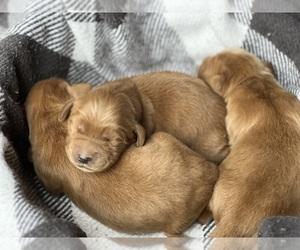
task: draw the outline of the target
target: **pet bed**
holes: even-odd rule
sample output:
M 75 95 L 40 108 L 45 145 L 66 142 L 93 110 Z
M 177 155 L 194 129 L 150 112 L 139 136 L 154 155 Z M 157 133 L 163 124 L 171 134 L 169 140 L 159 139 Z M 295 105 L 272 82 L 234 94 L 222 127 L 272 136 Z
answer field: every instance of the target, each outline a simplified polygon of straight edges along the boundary
M 37 81 L 53 76 L 62 77 L 71 82 L 90 82 L 95 86 L 116 78 L 160 70 L 168 70 L 184 72 L 195 75 L 197 68 L 205 56 L 216 53 L 227 47 L 241 47 L 272 63 L 279 81 L 286 89 L 300 98 L 299 68 L 300 64 L 300 13 L 300 4 L 296 1 L 273 1 L 271 6 L 265 1 L 238 0 L 198 1 L 180 1 L 158 0 L 151 1 L 131 0 L 124 1 L 94 0 L 89 1 L 69 0 L 26 0 L 26 11 L 19 13 L 0 13 L 0 151 L 0 236 L 4 249 L 43 249 L 48 249 L 43 241 L 38 241 L 36 237 L 82 237 L 75 241 L 65 242 L 64 249 L 75 249 L 90 248 L 88 243 L 83 244 L 85 236 L 104 240 L 100 243 L 107 248 L 111 249 L 120 247 L 121 242 L 109 241 L 109 237 L 126 238 L 146 238 L 165 237 L 160 233 L 148 235 L 128 235 L 114 231 L 93 220 L 73 205 L 66 196 L 52 197 L 39 183 L 27 158 L 28 142 L 28 133 L 22 105 L 30 89 Z M 259 236 L 270 237 L 300 237 L 300 217 L 275 217 L 264 220 L 260 227 Z M 195 225 L 187 231 L 187 235 L 203 240 L 200 245 L 204 247 L 208 244 L 205 239 L 214 226 L 213 222 L 203 226 Z M 8 9 L 13 0 L 1 1 L 0 8 Z M 63 242 L 53 241 L 50 249 L 57 249 Z M 191 248 L 199 244 L 191 242 Z

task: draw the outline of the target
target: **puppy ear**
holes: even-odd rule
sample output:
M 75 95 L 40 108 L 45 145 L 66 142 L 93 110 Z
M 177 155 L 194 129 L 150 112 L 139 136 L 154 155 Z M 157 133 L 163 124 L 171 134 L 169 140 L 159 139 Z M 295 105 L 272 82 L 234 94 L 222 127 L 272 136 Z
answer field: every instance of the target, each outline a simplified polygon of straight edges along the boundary
M 145 142 L 146 134 L 145 129 L 140 124 L 136 124 L 133 129 L 133 130 L 137 136 L 137 139 L 136 146 L 139 147 L 143 146 Z
M 70 114 L 71 110 L 73 106 L 73 100 L 69 100 L 64 106 L 62 110 L 58 119 L 59 122 L 62 122 L 66 120 Z
M 89 83 L 80 83 L 76 84 L 68 86 L 67 90 L 70 95 L 75 99 L 76 99 L 82 96 L 88 92 L 92 89 L 92 85 Z
M 221 96 L 223 96 L 224 93 L 223 92 L 224 89 L 225 79 L 223 75 L 216 75 L 209 77 L 207 80 L 208 84 L 214 92 Z
M 58 119 L 59 122 L 62 122 L 66 120 L 70 114 L 71 110 L 72 109 L 74 100 L 78 99 L 79 98 L 88 92 L 92 89 L 92 85 L 88 83 L 77 83 L 79 84 L 69 85 L 67 88 L 67 90 L 70 95 L 72 99 L 67 102 L 64 106 L 62 110 Z

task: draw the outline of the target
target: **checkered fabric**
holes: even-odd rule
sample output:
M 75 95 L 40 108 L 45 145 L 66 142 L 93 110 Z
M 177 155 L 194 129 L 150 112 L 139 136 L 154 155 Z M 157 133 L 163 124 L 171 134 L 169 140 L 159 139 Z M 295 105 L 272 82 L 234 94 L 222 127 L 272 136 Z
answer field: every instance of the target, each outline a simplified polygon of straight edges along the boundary
M 183 1 L 156 0 L 152 1 L 132 0 L 123 1 L 119 0 L 40 0 L 32 1 L 28 0 L 26 13 L 0 13 L 0 151 L 0 187 L 0 237 L 133 237 L 140 237 L 140 235 L 127 235 L 108 228 L 97 222 L 73 205 L 66 196 L 53 197 L 43 188 L 36 178 L 32 165 L 27 159 L 28 141 L 28 131 L 22 105 L 30 89 L 37 81 L 54 76 L 63 78 L 70 82 L 90 82 L 95 86 L 117 78 L 155 71 L 167 70 L 185 72 L 195 76 L 196 70 L 205 56 L 216 53 L 227 47 L 241 47 L 272 63 L 279 81 L 286 89 L 300 98 L 299 70 L 300 64 L 299 50 L 300 30 L 300 14 L 296 12 L 283 13 L 258 12 L 265 7 L 264 1 L 244 0 L 192 1 L 190 5 Z M 214 226 L 213 222 L 203 226 L 195 225 L 185 233 L 190 236 L 205 239 Z M 287 218 L 294 223 L 286 223 L 285 217 L 280 220 L 289 229 L 280 235 L 284 237 L 295 235 L 300 225 L 300 218 Z M 273 221 L 279 218 L 269 218 L 261 227 L 261 235 L 277 236 L 274 230 L 280 226 Z M 17 247 L 30 249 L 40 243 L 35 241 L 21 240 Z M 289 8 L 300 10 L 298 1 L 287 1 Z M 164 237 L 161 233 L 141 236 L 144 237 Z M 11 17 L 24 17 L 16 23 Z M 203 247 L 209 244 L 209 240 L 203 240 Z M 71 243 L 66 249 L 75 249 Z M 1 2 L 8 5 L 9 0 Z M 114 243 L 108 242 L 108 247 Z

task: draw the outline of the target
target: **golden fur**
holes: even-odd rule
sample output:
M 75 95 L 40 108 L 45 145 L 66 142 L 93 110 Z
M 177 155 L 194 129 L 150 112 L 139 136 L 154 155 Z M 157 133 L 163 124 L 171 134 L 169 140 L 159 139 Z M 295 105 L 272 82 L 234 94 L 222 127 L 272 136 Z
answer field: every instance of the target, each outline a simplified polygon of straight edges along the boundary
M 253 55 L 243 50 L 237 49 L 223 51 L 216 55 L 205 59 L 199 69 L 198 74 L 207 82 L 209 86 L 225 100 L 227 109 L 226 126 L 231 147 L 230 152 L 220 166 L 220 177 L 216 184 L 210 205 L 217 225 L 210 237 L 251 237 L 257 235 L 259 225 L 262 219 L 268 216 L 300 215 L 300 103 L 295 97 L 280 86 L 265 63 Z
M 32 88 L 26 100 L 25 107 L 29 128 L 32 156 L 35 170 L 40 180 L 50 192 L 57 194 L 64 192 L 77 206 L 102 223 L 117 230 L 132 233 L 163 231 L 168 235 L 179 235 L 191 225 L 199 216 L 211 197 L 214 185 L 218 177 L 218 169 L 216 165 L 207 161 L 169 134 L 159 132 L 152 135 L 142 148 L 133 145 L 126 150 L 117 163 L 106 171 L 97 173 L 87 173 L 75 167 L 69 160 L 65 151 L 66 137 L 68 132 L 66 122 L 59 122 L 63 106 L 73 98 L 77 98 L 89 91 L 90 86 L 86 84 L 80 84 L 72 86 L 62 80 L 56 79 L 50 79 L 38 83 Z
M 113 165 L 128 146 L 137 140 L 136 146 L 142 146 L 146 138 L 155 132 L 160 131 L 167 132 L 210 161 L 219 164 L 229 152 L 225 123 L 225 105 L 223 100 L 209 89 L 207 85 L 201 80 L 183 73 L 169 72 L 157 72 L 113 81 L 101 85 L 79 99 L 67 104 L 62 113 L 61 120 L 69 118 L 69 133 L 66 150 L 70 160 L 73 164 L 85 171 L 102 171 Z

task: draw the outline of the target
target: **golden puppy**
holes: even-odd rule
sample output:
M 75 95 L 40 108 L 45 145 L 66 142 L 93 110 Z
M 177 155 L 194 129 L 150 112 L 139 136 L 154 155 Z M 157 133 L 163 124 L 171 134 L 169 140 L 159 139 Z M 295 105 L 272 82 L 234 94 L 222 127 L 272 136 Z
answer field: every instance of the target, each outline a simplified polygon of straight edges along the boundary
M 210 204 L 217 226 L 210 236 L 215 237 L 249 237 L 256 236 L 259 224 L 263 218 L 268 216 L 291 215 L 300 216 L 300 210 L 300 104 L 296 98 L 281 87 L 276 80 L 268 67 L 263 62 L 253 55 L 243 50 L 234 49 L 224 51 L 214 56 L 205 59 L 199 69 L 198 73 L 218 95 L 224 98 L 227 108 L 226 125 L 231 147 L 230 153 L 220 165 L 220 176 L 215 187 L 214 193 Z
M 166 132 L 174 136 L 195 151 L 214 163 L 220 163 L 229 152 L 225 122 L 226 111 L 224 101 L 209 89 L 207 85 L 201 80 L 183 73 L 169 72 L 157 72 L 118 80 L 106 83 L 96 88 L 81 98 L 68 103 L 62 113 L 61 122 L 69 117 L 69 133 L 66 150 L 71 162 L 83 170 L 96 172 L 105 170 L 114 164 L 125 150 L 133 141 L 137 140 L 136 146 L 143 146 L 145 138 L 155 132 L 160 131 Z
M 170 135 L 162 132 L 153 134 L 142 148 L 133 145 L 126 150 L 117 163 L 106 171 L 98 173 L 87 173 L 75 167 L 68 159 L 65 149 L 67 130 L 67 123 L 58 121 L 65 103 L 72 99 L 86 93 L 90 89 L 89 85 L 80 84 L 72 86 L 60 79 L 49 79 L 36 84 L 29 93 L 25 105 L 29 128 L 33 163 L 38 176 L 48 190 L 57 194 L 64 192 L 81 209 L 102 223 L 117 230 L 134 233 L 163 231 L 168 235 L 179 235 L 193 223 L 199 216 L 211 197 L 214 185 L 218 177 L 218 170 L 216 165 L 209 162 Z

